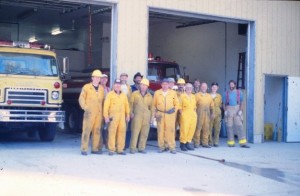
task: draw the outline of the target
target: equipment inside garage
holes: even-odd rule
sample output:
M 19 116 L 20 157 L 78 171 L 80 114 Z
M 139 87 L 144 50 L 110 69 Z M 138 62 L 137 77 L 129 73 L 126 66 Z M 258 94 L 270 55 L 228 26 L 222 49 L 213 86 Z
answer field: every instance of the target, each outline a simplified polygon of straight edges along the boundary
M 203 82 L 207 82 L 209 86 L 213 82 L 218 82 L 220 86 L 219 90 L 222 94 L 230 78 L 231 79 L 237 80 L 239 70 L 239 79 L 238 83 L 240 88 L 244 89 L 246 85 L 245 83 L 246 79 L 246 59 L 244 55 L 247 51 L 247 24 L 230 23 L 221 21 L 200 18 L 180 15 L 170 14 L 153 10 L 149 12 L 149 46 L 148 50 L 155 56 L 160 56 L 164 59 L 171 61 L 175 61 L 180 65 L 181 73 L 188 81 L 193 82 L 196 78 Z M 239 68 L 239 63 L 241 63 Z
M 48 44 L 51 48 L 55 50 L 58 56 L 65 56 L 69 57 L 70 63 L 70 71 L 77 71 L 89 66 L 102 67 L 102 64 L 109 68 L 109 59 L 110 55 L 109 51 L 111 14 L 111 7 L 100 5 L 51 0 L 32 1 L 28 0 L 0 0 L 0 40 L 5 40 L 31 42 Z
M 56 70 L 51 76 L 57 77 L 57 68 L 61 69 L 60 76 L 54 86 L 56 90 L 55 98 L 59 100 L 64 99 L 62 111 L 66 111 L 65 119 L 69 119 L 72 108 L 67 105 L 68 101 L 65 96 L 67 89 L 63 89 L 62 96 L 60 93 L 62 85 L 60 79 L 64 79 L 63 62 L 68 61 L 69 69 L 69 76 L 74 77 L 83 76 L 89 80 L 91 70 L 98 68 L 102 69 L 110 67 L 110 43 L 111 7 L 106 5 L 96 4 L 75 3 L 67 1 L 44 0 L 40 1 L 20 0 L 4 0 L 0 2 L 0 41 L 3 51 L 10 54 L 19 49 L 11 49 L 7 52 L 5 47 L 12 48 L 25 48 L 20 50 L 31 50 L 34 45 L 36 50 L 29 51 L 35 56 L 47 53 L 38 51 L 39 49 L 55 51 L 60 66 L 52 65 L 52 70 Z M 1 73 L 7 75 L 1 79 L 10 82 L 6 83 L 8 89 L 18 89 L 22 86 L 22 97 L 15 95 L 11 101 L 9 96 L 5 97 L 4 106 L 9 105 L 9 110 L 14 107 L 20 110 L 20 105 L 16 105 L 22 99 L 22 111 L 35 109 L 40 111 L 41 108 L 45 109 L 49 99 L 50 87 L 44 84 L 48 84 L 51 78 L 44 78 L 51 75 L 36 74 L 46 66 L 32 72 L 34 66 L 33 61 L 29 62 L 24 60 L 24 55 L 20 55 L 18 59 L 6 56 L 2 61 L 1 67 L 9 62 L 11 67 L 23 69 L 22 70 L 4 69 Z M 29 132 L 28 136 L 34 136 L 37 129 L 40 130 L 41 125 L 46 125 L 46 121 L 53 120 L 53 117 L 41 117 L 42 115 L 34 113 L 35 117 L 17 117 L 6 117 L 1 119 L 5 121 L 17 120 L 29 126 L 20 126 L 13 127 L 5 122 L 4 124 L 13 131 L 18 131 L 18 129 Z M 37 99 L 36 92 L 32 92 L 32 89 L 37 90 L 37 85 L 44 95 L 38 99 L 44 99 L 40 102 L 30 99 Z M 52 141 L 54 139 L 56 124 L 51 124 L 53 128 L 51 131 L 51 137 L 42 137 L 42 140 Z M 82 85 L 77 88 L 76 96 L 72 98 L 78 106 L 77 98 L 80 92 Z M 8 78 L 12 75 L 16 75 L 19 83 L 14 83 Z M 32 76 L 33 73 L 35 77 L 30 83 L 25 83 L 26 77 Z M 55 58 L 55 53 L 50 54 Z M 28 97 L 28 94 L 35 96 Z M 9 131 L 6 128 L 2 131 Z M 63 118 L 59 122 L 64 122 Z M 27 102 L 23 103 L 25 98 Z

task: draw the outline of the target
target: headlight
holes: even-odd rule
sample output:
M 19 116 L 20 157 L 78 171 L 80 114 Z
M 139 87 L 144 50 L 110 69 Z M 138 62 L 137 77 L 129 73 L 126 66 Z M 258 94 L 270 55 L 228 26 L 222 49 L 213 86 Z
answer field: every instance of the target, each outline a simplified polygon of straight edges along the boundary
M 57 100 L 59 97 L 59 92 L 57 91 L 52 91 L 52 99 Z

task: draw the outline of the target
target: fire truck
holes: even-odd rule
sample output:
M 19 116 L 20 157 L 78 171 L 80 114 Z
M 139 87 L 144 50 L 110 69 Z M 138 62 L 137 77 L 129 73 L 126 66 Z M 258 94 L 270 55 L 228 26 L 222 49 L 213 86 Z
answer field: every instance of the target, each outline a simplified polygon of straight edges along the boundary
M 93 69 L 85 69 L 80 73 L 76 73 L 70 76 L 72 78 L 64 83 L 63 94 L 63 101 L 64 99 L 63 107 L 66 112 L 66 121 L 65 126 L 70 130 L 76 131 L 81 129 L 82 125 L 83 112 L 80 107 L 78 101 L 79 96 L 81 89 L 83 85 L 91 81 L 91 77 L 90 75 Z M 147 77 L 150 82 L 149 92 L 153 94 L 157 90 L 161 88 L 161 79 L 166 78 L 173 77 L 176 81 L 180 76 L 180 72 L 179 65 L 175 62 L 163 60 L 161 57 L 157 57 L 153 58 L 151 53 L 149 54 L 148 61 L 148 70 Z M 103 68 L 105 69 L 99 68 L 102 72 L 109 76 L 110 72 L 108 68 Z
M 61 110 L 62 102 L 62 79 L 67 76 L 68 64 L 65 57 L 63 69 L 58 66 L 56 55 L 54 51 L 51 51 L 49 46 L 42 44 L 6 41 L 0 41 L 0 132 L 18 132 L 23 131 L 28 132 L 31 136 L 38 132 L 39 136 L 42 141 L 52 141 L 55 137 L 58 124 L 64 122 L 65 116 L 65 112 Z

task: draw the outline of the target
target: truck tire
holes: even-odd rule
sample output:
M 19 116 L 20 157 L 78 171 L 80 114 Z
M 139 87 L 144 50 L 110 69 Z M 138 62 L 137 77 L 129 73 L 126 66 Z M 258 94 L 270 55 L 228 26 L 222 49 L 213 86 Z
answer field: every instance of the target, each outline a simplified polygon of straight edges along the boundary
M 39 136 L 41 141 L 49 141 L 49 142 L 54 140 L 56 133 L 57 127 L 57 123 L 45 123 L 45 125 L 41 126 L 39 130 Z
M 67 111 L 66 127 L 70 130 L 73 131 L 77 131 L 79 128 L 79 112 L 75 107 L 73 107 L 71 108 Z

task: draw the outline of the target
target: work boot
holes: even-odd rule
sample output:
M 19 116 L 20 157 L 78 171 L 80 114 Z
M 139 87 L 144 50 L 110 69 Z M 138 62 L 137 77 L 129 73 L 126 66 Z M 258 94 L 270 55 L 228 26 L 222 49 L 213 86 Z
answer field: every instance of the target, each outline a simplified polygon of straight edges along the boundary
M 81 151 L 81 155 L 86 156 L 87 156 L 87 152 L 85 151 Z
M 160 149 L 159 148 L 158 153 L 162 153 L 166 150 L 164 149 Z
M 207 144 L 203 144 L 202 147 L 205 148 L 210 148 L 212 147 Z
M 244 145 L 239 145 L 243 148 L 249 148 L 251 147 L 246 144 L 242 144 Z
M 111 151 L 107 154 L 110 156 L 114 155 L 114 152 Z
M 187 150 L 194 150 L 194 149 L 191 143 L 189 142 L 187 142 L 186 145 Z
M 176 154 L 176 150 L 170 150 L 171 155 L 172 154 Z
M 124 152 L 117 152 L 117 154 L 122 155 L 126 155 L 126 153 Z
M 228 145 L 228 147 L 235 147 L 234 143 L 233 145 Z
M 218 147 L 219 145 L 218 144 L 214 144 L 214 147 Z
M 134 150 L 130 150 L 130 154 L 135 154 L 136 151 Z
M 138 150 L 139 153 L 145 154 L 148 153 L 144 150 Z
M 187 151 L 186 144 L 182 143 L 180 143 L 180 149 L 183 151 Z
M 98 150 L 100 151 L 91 151 L 91 154 L 96 154 L 101 155 L 102 154 L 102 150 Z
M 201 146 L 198 144 L 194 144 L 194 148 L 199 148 Z

